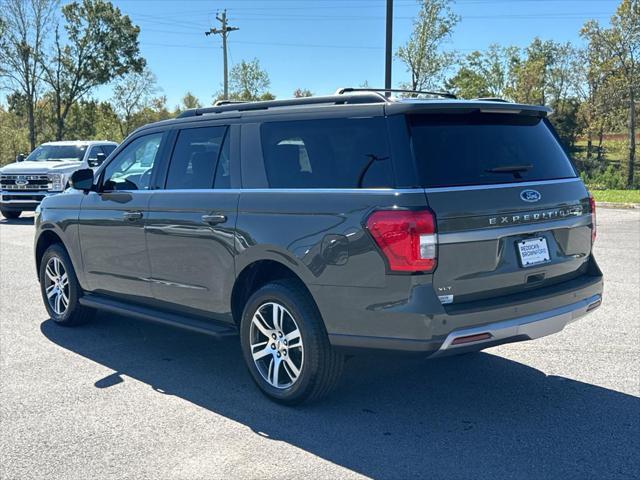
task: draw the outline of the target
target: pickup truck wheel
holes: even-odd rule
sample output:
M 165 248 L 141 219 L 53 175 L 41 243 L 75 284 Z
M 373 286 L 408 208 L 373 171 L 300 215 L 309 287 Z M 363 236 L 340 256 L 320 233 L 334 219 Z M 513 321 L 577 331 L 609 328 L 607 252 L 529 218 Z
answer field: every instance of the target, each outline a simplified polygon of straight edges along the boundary
M 0 213 L 7 219 L 15 219 L 19 218 L 22 212 L 17 210 L 8 210 L 0 209 Z
M 243 354 L 251 375 L 262 392 L 277 402 L 290 405 L 314 401 L 328 394 L 336 385 L 342 373 L 345 358 L 333 349 L 329 342 L 322 319 L 315 304 L 304 289 L 294 281 L 284 280 L 265 285 L 253 294 L 246 304 L 241 322 L 240 332 Z
M 78 301 L 81 294 L 81 290 L 70 259 L 64 248 L 58 244 L 53 244 L 45 252 L 40 263 L 39 276 L 42 296 L 47 311 L 51 318 L 58 324 L 68 326 L 82 324 L 89 320 L 94 311 L 80 305 Z

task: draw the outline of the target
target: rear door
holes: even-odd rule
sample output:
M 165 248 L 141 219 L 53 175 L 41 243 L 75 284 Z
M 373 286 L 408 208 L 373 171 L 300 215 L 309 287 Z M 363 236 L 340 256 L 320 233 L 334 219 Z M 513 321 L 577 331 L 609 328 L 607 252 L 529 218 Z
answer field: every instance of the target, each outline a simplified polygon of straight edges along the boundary
M 425 188 L 429 205 L 436 215 L 438 232 L 438 266 L 434 274 L 434 285 L 443 303 L 457 303 L 494 297 L 547 286 L 574 278 L 586 270 L 591 248 L 591 219 L 588 194 L 557 139 L 547 119 L 536 113 L 489 113 L 478 111 L 471 113 L 424 114 L 408 116 L 420 182 Z
M 150 201 L 148 221 L 146 227 L 147 246 L 151 267 L 151 287 L 156 300 L 180 308 L 184 307 L 211 313 L 220 319 L 226 319 L 230 311 L 231 288 L 235 277 L 234 264 L 234 230 L 238 200 L 238 192 L 231 190 L 231 160 L 235 150 L 232 146 L 237 136 L 235 128 L 224 125 L 212 125 L 179 129 L 168 167 L 163 189 L 156 191 Z

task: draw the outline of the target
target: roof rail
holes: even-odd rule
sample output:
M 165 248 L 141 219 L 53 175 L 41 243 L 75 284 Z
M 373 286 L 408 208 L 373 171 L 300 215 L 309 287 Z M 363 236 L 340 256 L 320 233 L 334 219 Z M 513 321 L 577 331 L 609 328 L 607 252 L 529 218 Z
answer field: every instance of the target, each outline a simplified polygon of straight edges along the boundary
M 236 101 L 225 101 L 218 102 L 212 107 L 185 110 L 175 118 L 182 118 L 229 112 L 239 112 L 261 110 L 266 110 L 272 108 L 294 106 L 317 105 L 336 105 L 374 103 L 384 103 L 388 100 L 381 94 L 370 92 L 370 95 L 339 95 L 297 98 L 278 100 L 240 102 Z
M 506 103 L 512 103 L 507 100 L 497 97 L 479 97 L 472 100 L 479 101 L 488 101 Z
M 216 100 L 214 104 L 214 106 L 219 106 L 233 104 L 237 104 L 248 103 L 248 101 L 238 100 Z
M 341 95 L 346 93 L 359 92 L 368 92 L 403 93 L 410 93 L 418 95 L 420 94 L 427 95 L 438 96 L 444 98 L 455 99 L 457 98 L 455 94 L 448 92 L 440 92 L 426 91 L 403 89 L 395 89 L 373 88 L 356 88 L 346 87 L 344 88 L 340 88 L 336 91 L 336 95 Z

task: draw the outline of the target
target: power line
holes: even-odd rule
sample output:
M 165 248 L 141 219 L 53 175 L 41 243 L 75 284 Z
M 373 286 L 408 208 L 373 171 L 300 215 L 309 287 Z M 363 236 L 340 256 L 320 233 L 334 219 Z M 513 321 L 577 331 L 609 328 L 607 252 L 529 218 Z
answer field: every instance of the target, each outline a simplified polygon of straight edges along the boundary
M 498 14 L 463 15 L 462 20 L 476 19 L 491 20 L 536 19 L 577 19 L 608 18 L 611 13 L 601 12 L 551 12 L 549 13 Z M 261 21 L 267 19 L 271 20 L 314 21 L 373 21 L 384 20 L 386 16 L 352 16 L 342 15 L 338 16 L 320 15 L 305 15 L 255 14 L 245 13 L 247 14 L 235 15 L 233 19 L 247 21 Z M 175 16 L 171 21 L 166 17 L 160 17 L 144 16 L 137 22 L 142 23 L 161 24 L 169 26 L 191 29 L 199 24 L 196 22 L 184 21 L 176 20 Z M 395 16 L 393 20 L 414 20 L 413 16 Z
M 382 15 L 314 15 L 289 14 L 277 14 L 243 13 L 233 17 L 237 20 L 250 20 L 273 19 L 312 20 L 310 21 L 325 20 L 333 21 L 342 20 L 346 21 L 363 20 L 384 20 L 386 17 Z M 547 13 L 498 14 L 463 15 L 462 20 L 470 18 L 494 19 L 531 18 L 580 18 L 594 16 L 608 16 L 611 14 L 607 12 L 551 12 Z M 396 16 L 393 20 L 414 20 L 415 16 Z
M 290 47 L 315 48 L 344 49 L 378 50 L 383 50 L 385 47 L 369 46 L 362 46 L 343 44 L 339 45 L 335 44 L 323 44 L 289 43 L 268 42 L 236 41 L 233 44 L 260 45 Z M 204 49 L 210 49 L 206 46 L 202 46 L 185 44 L 173 44 L 150 42 L 142 42 L 143 45 L 165 47 Z M 165 32 L 156 30 L 156 32 L 163 33 L 172 33 L 170 32 Z
M 224 91 L 224 100 L 228 100 L 228 73 L 227 50 L 227 37 L 230 32 L 233 31 L 239 30 L 239 27 L 228 26 L 226 11 L 225 9 L 220 16 L 216 15 L 216 19 L 221 23 L 221 28 L 210 28 L 210 30 L 205 32 L 205 36 L 214 35 L 220 35 L 222 39 L 224 78 Z

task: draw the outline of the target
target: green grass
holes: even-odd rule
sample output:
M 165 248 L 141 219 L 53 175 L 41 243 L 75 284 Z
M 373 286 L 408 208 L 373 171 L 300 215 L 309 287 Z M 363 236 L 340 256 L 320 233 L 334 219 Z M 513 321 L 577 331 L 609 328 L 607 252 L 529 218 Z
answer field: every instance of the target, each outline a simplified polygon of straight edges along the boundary
M 614 163 L 619 164 L 622 159 L 626 158 L 627 151 L 626 150 L 626 142 L 618 140 L 605 140 L 602 145 L 604 150 L 603 157 L 604 162 L 609 163 Z M 575 144 L 576 150 L 575 155 L 578 159 L 582 159 L 586 158 L 586 154 L 587 140 L 578 140 Z M 594 155 L 596 155 L 595 150 L 597 146 L 597 140 L 594 140 L 593 146 L 594 148 Z
M 590 190 L 596 200 L 602 202 L 629 203 L 640 203 L 640 190 Z

